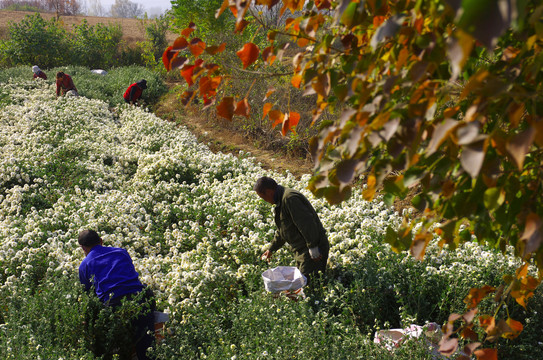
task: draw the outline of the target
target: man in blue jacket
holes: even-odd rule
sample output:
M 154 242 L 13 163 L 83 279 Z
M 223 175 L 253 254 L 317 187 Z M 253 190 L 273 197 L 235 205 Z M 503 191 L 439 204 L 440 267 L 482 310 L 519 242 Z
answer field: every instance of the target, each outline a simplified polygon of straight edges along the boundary
M 93 285 L 98 298 L 106 305 L 115 308 L 121 305 L 123 299 L 129 300 L 144 290 L 143 302 L 150 303 L 150 308 L 143 310 L 134 323 L 136 352 L 139 360 L 149 359 L 146 355 L 146 350 L 152 345 L 154 337 L 150 334 L 154 333 L 154 316 L 155 304 L 150 291 L 140 281 L 130 256 L 125 249 L 103 246 L 103 241 L 94 230 L 84 230 L 79 234 L 78 242 L 85 254 L 85 258 L 80 265 L 79 270 L 80 281 L 88 291 Z

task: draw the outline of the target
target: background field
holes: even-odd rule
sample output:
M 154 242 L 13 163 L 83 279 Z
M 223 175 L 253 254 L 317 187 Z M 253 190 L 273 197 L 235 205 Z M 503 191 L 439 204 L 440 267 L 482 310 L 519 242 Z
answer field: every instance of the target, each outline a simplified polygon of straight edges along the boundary
M 83 19 L 87 19 L 88 23 L 93 26 L 99 23 L 106 24 L 120 24 L 123 31 L 123 40 L 129 45 L 145 39 L 145 22 L 151 22 L 155 20 L 145 20 L 122 18 L 103 17 L 83 16 L 62 16 L 60 18 L 67 28 L 67 30 L 71 29 L 73 25 L 80 25 Z M 0 39 L 6 39 L 10 21 L 16 23 L 22 20 L 25 16 L 33 14 L 33 12 L 17 11 L 0 11 Z M 39 13 L 44 19 L 48 20 L 55 17 L 54 13 L 43 13 Z M 170 31 L 167 36 L 168 41 L 171 42 L 175 39 L 177 35 Z

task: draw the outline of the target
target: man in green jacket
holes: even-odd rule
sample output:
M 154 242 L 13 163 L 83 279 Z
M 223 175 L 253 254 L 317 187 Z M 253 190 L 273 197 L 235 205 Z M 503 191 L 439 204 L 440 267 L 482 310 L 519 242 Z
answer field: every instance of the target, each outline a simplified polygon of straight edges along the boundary
M 315 210 L 306 197 L 298 191 L 278 185 L 274 179 L 267 177 L 261 177 L 256 182 L 254 188 L 259 197 L 271 204 L 275 204 L 275 222 L 277 226 L 277 230 L 269 248 L 262 256 L 263 259 L 270 260 L 273 253 L 282 247 L 287 242 L 294 253 L 298 269 L 306 276 L 309 284 L 311 277 L 320 272 L 325 273 L 329 250 L 329 242 L 324 228 Z

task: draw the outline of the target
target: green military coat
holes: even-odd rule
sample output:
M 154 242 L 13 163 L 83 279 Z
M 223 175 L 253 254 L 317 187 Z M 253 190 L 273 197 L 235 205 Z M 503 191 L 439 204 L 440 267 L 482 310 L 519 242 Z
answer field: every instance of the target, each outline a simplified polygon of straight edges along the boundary
M 278 228 L 272 241 L 269 250 L 273 252 L 279 249 L 286 243 L 290 246 L 295 255 L 300 271 L 306 275 L 319 270 L 324 272 L 328 256 L 329 244 L 325 230 L 316 212 L 311 204 L 304 195 L 295 190 L 279 186 L 276 193 L 275 222 Z M 312 260 L 309 254 L 309 248 L 318 247 L 323 257 L 322 261 L 318 262 Z

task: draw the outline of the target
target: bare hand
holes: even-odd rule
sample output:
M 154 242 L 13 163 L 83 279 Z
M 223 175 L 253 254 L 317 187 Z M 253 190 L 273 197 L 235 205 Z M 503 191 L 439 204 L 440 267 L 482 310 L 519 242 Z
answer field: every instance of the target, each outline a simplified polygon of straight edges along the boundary
M 270 262 L 272 257 L 272 252 L 269 250 L 268 250 L 261 255 L 261 260 L 267 260 L 265 261 Z

